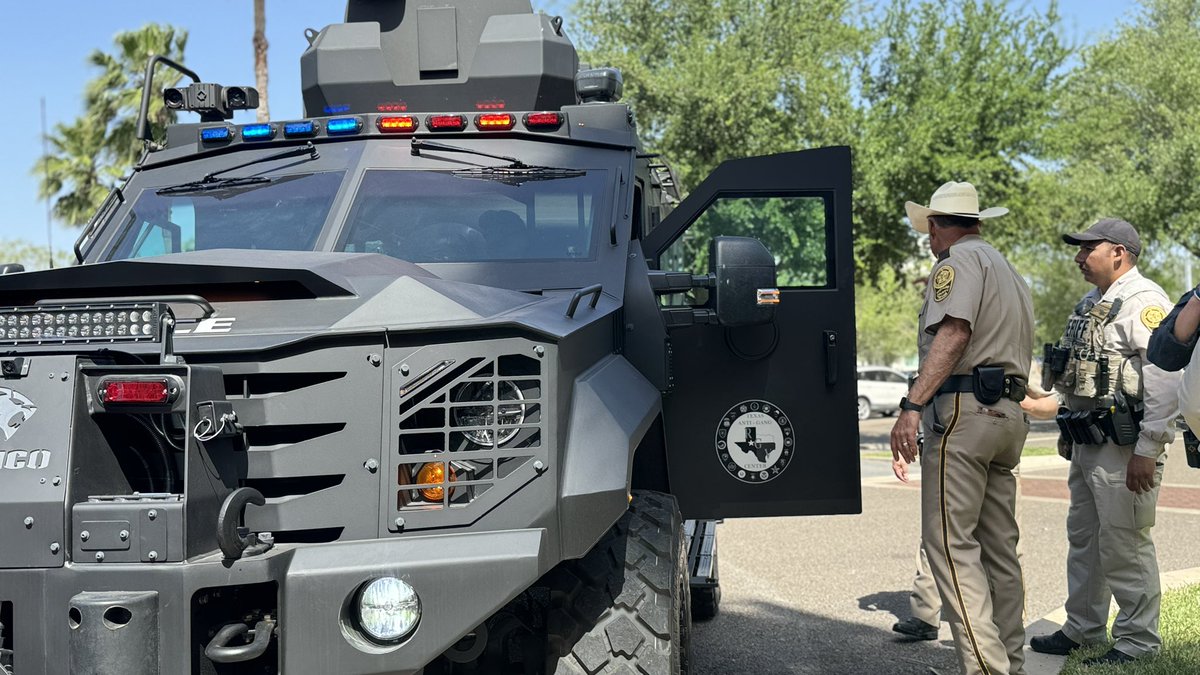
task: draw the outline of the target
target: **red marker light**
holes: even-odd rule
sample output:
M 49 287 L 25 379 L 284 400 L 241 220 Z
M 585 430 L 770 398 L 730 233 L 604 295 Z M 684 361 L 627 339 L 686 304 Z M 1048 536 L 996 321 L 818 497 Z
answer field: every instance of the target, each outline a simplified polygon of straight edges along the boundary
M 121 404 L 164 404 L 169 402 L 171 396 L 167 380 L 163 379 L 156 380 L 110 380 L 104 383 L 100 393 L 101 399 L 106 405 Z
M 482 101 L 476 103 L 476 110 L 504 110 L 506 106 L 505 100 L 498 100 Z
M 408 108 L 407 104 L 404 102 L 388 102 L 384 103 L 377 104 L 377 111 L 386 113 L 403 112 L 407 112 Z
M 534 130 L 556 130 L 563 124 L 564 120 L 563 114 L 558 112 L 538 112 L 536 113 L 529 113 L 524 116 L 523 123 L 527 129 Z
M 514 127 L 516 121 L 513 115 L 509 114 L 496 114 L 483 114 L 475 116 L 475 124 L 478 129 L 483 130 L 509 130 Z
M 380 131 L 386 133 L 403 133 L 415 131 L 418 126 L 418 122 L 416 118 L 409 116 L 384 116 L 377 119 L 377 126 Z
M 464 115 L 434 115 L 427 118 L 426 124 L 429 129 L 435 131 L 460 131 L 465 129 L 467 121 Z

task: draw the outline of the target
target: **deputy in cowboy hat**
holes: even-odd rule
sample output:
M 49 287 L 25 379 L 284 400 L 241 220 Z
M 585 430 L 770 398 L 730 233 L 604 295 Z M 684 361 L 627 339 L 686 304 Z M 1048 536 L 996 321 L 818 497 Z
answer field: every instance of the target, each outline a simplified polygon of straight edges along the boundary
M 1003 256 L 980 236 L 981 221 L 1008 213 L 1001 207 L 980 210 L 975 186 L 964 182 L 947 182 L 934 193 L 928 206 L 907 202 L 906 211 L 913 229 L 927 234 L 936 261 L 929 277 L 919 324 L 919 374 L 907 395 L 890 437 L 898 478 L 907 479 L 906 465 L 917 458 L 917 428 L 923 428 L 925 445 L 921 465 L 922 507 L 922 540 L 964 673 L 990 675 L 1024 673 L 1023 582 L 1016 549 L 1019 536 L 1015 512 L 1017 485 L 1014 475 L 1029 428 L 1018 402 L 1024 397 L 1027 370 L 1032 358 L 1033 320 L 1031 293 L 1020 275 Z

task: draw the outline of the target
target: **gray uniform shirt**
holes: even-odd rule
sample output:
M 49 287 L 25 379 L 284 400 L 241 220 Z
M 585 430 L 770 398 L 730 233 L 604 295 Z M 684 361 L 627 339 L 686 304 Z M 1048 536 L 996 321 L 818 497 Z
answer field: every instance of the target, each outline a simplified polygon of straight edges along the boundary
M 929 277 L 921 316 L 918 342 L 920 362 L 924 362 L 939 326 L 948 316 L 969 322 L 972 333 L 963 355 L 952 371 L 953 375 L 970 375 L 976 365 L 1001 365 L 1007 374 L 1025 380 L 1032 359 L 1033 315 L 1031 294 L 1024 280 L 1001 254 L 978 235 L 968 235 L 957 241 L 936 263 Z

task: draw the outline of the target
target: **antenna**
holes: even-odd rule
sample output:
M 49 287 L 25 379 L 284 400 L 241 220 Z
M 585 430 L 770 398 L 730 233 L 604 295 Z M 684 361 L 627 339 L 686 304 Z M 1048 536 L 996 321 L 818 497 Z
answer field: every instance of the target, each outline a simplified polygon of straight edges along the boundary
M 40 100 L 40 110 L 42 145 L 43 154 L 42 158 L 43 172 L 43 178 L 48 171 L 48 139 L 46 119 L 46 100 L 43 95 Z M 45 199 L 46 215 L 46 231 L 48 254 L 48 261 L 49 269 L 54 269 L 54 255 L 52 235 L 52 213 L 50 197 L 48 194 Z

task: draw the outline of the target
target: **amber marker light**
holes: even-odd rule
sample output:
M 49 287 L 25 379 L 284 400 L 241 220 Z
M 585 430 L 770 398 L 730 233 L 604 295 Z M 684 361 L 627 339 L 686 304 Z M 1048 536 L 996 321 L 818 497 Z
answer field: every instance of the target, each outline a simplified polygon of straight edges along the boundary
M 503 114 L 489 113 L 475 116 L 475 126 L 481 130 L 490 130 L 497 131 L 510 130 L 515 126 L 516 120 L 513 115 L 504 113 Z
M 411 116 L 383 116 L 378 118 L 377 122 L 377 126 L 380 131 L 384 133 L 409 133 L 415 131 L 418 127 L 418 122 L 416 118 Z
M 446 464 L 442 462 L 424 464 L 416 476 L 416 482 L 423 485 L 455 481 L 455 474 L 452 468 L 450 469 L 449 480 L 446 479 Z M 445 490 L 442 486 L 420 489 L 421 496 L 428 501 L 435 502 L 441 502 L 445 495 Z

